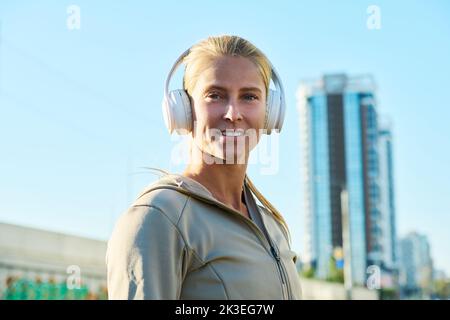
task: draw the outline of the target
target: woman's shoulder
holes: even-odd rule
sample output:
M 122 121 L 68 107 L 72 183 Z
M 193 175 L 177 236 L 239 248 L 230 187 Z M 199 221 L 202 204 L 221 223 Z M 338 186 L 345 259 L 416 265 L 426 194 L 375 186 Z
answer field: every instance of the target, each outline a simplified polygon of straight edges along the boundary
M 183 211 L 184 205 L 188 200 L 188 197 L 174 190 L 166 189 L 157 189 L 144 193 L 133 202 L 119 217 L 116 222 L 107 246 L 124 247 L 132 247 L 142 242 L 141 240 L 150 236 L 163 233 L 167 235 L 169 233 L 175 237 L 179 236 L 178 222 Z
M 134 209 L 139 209 L 145 211 L 157 211 L 166 216 L 172 223 L 177 224 L 185 206 L 189 198 L 189 196 L 178 191 L 168 188 L 161 188 L 154 184 L 145 188 L 132 204 L 127 213 Z

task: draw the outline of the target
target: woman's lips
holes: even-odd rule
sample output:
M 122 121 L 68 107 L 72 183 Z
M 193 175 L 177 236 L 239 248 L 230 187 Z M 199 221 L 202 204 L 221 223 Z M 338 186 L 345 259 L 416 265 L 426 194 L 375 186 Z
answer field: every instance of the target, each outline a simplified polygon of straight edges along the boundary
M 244 130 L 242 129 L 226 129 L 221 131 L 222 135 L 226 137 L 237 137 L 244 136 L 245 134 Z

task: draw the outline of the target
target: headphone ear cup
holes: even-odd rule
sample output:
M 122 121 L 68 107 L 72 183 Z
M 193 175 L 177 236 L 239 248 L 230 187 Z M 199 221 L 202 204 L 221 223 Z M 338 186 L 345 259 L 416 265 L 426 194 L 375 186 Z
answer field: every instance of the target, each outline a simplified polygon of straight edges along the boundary
M 168 130 L 170 134 L 175 130 L 179 134 L 189 134 L 192 130 L 192 113 L 190 101 L 188 95 L 185 90 L 174 90 L 170 91 L 168 97 L 163 99 L 162 107 L 163 111 L 164 121 Z
M 281 102 L 281 97 L 279 92 L 271 89 L 269 89 L 266 106 L 266 111 L 265 124 L 264 129 L 266 129 L 268 135 L 271 134 L 271 130 L 276 129 L 281 129 L 276 127 L 279 122 Z

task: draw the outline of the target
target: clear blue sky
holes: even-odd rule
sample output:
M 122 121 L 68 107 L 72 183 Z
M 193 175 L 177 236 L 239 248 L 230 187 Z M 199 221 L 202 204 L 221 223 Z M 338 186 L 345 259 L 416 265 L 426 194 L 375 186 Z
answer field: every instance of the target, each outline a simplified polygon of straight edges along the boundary
M 304 225 L 303 186 L 301 177 L 302 153 L 299 143 L 299 124 L 295 95 L 300 79 L 320 77 L 323 73 L 342 72 L 351 74 L 372 73 L 378 85 L 379 113 L 387 115 L 393 124 L 397 218 L 399 236 L 415 229 L 429 237 L 436 266 L 450 272 L 450 165 L 449 130 L 450 108 L 447 95 L 450 90 L 450 1 L 221 1 L 94 1 L 8 1 L 0 2 L 3 40 L 0 49 L 0 135 L 1 139 L 0 178 L 0 221 L 20 224 L 103 239 L 108 239 L 114 222 L 141 189 L 155 178 L 140 168 L 144 166 L 160 167 L 178 172 L 182 169 L 169 165 L 172 142 L 164 126 L 160 107 L 164 80 L 169 69 L 179 54 L 195 42 L 208 36 L 226 33 L 240 35 L 250 40 L 265 52 L 279 71 L 287 94 L 288 111 L 280 140 L 280 170 L 277 176 L 260 176 L 256 167 L 251 167 L 248 172 L 258 187 L 286 216 L 294 237 L 294 248 L 302 254 Z M 81 7 L 81 30 L 69 31 L 66 25 L 67 8 L 71 3 Z M 381 8 L 381 30 L 368 30 L 366 9 L 373 3 Z

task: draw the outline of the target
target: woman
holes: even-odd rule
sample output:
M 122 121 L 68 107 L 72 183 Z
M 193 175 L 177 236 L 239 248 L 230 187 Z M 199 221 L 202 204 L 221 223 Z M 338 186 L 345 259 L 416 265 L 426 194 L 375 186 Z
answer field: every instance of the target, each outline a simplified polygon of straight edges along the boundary
M 236 36 L 208 37 L 192 47 L 182 55 L 172 69 L 166 82 L 166 93 L 163 107 L 166 124 L 170 132 L 189 133 L 191 138 L 190 162 L 182 174 L 166 174 L 143 192 L 125 214 L 121 216 L 108 243 L 107 260 L 109 299 L 299 299 L 301 290 L 295 264 L 296 255 L 290 248 L 287 226 L 281 215 L 256 189 L 246 175 L 247 163 L 250 151 L 256 146 L 262 131 L 281 130 L 284 112 L 282 87 L 274 69 L 263 53 L 246 40 Z M 185 64 L 184 90 L 167 91 L 172 74 L 181 61 Z M 269 89 L 271 78 L 277 87 L 277 92 Z M 257 205 L 252 193 L 256 196 L 263 206 Z

